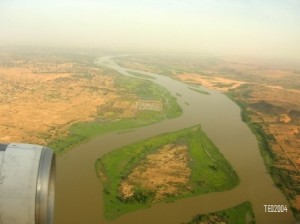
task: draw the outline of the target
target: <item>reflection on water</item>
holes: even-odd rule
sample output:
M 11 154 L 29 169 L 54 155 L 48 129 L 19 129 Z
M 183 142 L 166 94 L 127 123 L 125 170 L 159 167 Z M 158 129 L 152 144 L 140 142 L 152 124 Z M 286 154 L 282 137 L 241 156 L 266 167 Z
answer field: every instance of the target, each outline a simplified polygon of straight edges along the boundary
M 133 70 L 129 70 L 156 77 L 152 81 L 167 88 L 177 99 L 183 110 L 183 116 L 148 126 L 135 129 L 129 132 L 107 134 L 96 138 L 75 148 L 58 158 L 57 171 L 57 191 L 55 224 L 60 224 L 73 223 L 71 224 L 108 223 L 117 224 L 152 223 L 177 224 L 188 221 L 198 213 L 206 213 L 229 208 L 248 200 L 252 203 L 257 223 L 296 223 L 290 211 L 286 213 L 264 213 L 264 204 L 288 204 L 281 192 L 276 188 L 267 172 L 260 155 L 256 139 L 247 126 L 241 120 L 239 107 L 224 95 L 210 89 L 200 88 L 210 93 L 210 95 L 201 94 L 189 89 L 187 85 L 165 76 Z M 162 203 L 156 204 L 150 208 L 129 213 L 114 221 L 108 221 L 103 218 L 102 186 L 96 175 L 94 165 L 97 158 L 112 150 L 134 142 L 160 134 L 178 130 L 200 123 L 202 128 L 220 150 L 236 171 L 241 179 L 241 184 L 237 187 L 230 191 L 211 193 L 177 201 L 173 203 Z M 102 57 L 96 62 L 100 65 L 104 65 L 114 69 L 124 75 L 130 75 L 127 70 L 117 65 L 108 57 Z

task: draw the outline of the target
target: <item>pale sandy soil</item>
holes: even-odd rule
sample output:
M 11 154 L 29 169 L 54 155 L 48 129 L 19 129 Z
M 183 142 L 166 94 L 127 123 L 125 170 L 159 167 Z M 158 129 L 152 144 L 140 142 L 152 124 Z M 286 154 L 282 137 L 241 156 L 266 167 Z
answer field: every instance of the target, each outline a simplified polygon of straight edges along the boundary
M 226 92 L 227 91 L 238 87 L 242 84 L 247 83 L 245 82 L 228 79 L 217 77 L 209 77 L 196 74 L 182 73 L 184 74 L 178 74 L 176 77 L 181 80 L 185 82 L 190 82 L 199 84 L 207 88 L 212 88 L 217 90 Z M 227 86 L 225 87 L 219 87 L 218 84 L 224 84 Z
M 202 85 L 205 87 L 214 89 L 225 92 L 231 90 L 240 91 L 237 87 L 245 83 L 250 84 L 249 88 L 251 91 L 247 98 L 239 97 L 237 99 L 249 105 L 262 102 L 265 102 L 275 107 L 279 107 L 278 112 L 274 111 L 268 112 L 263 112 L 254 108 L 249 109 L 253 112 L 250 116 L 252 121 L 257 122 L 263 127 L 265 133 L 274 136 L 275 142 L 270 143 L 272 147 L 272 151 L 277 155 L 277 159 L 274 165 L 276 167 L 289 172 L 286 173 L 293 181 L 292 187 L 296 187 L 300 185 L 300 138 L 299 134 L 300 126 L 300 117 L 296 117 L 292 118 L 289 114 L 292 110 L 300 111 L 300 91 L 293 89 L 286 89 L 280 86 L 266 85 L 261 85 L 255 82 L 239 82 L 234 80 L 215 77 L 207 77 L 196 74 L 181 74 L 176 77 L 184 82 L 190 82 Z M 295 199 L 292 203 L 296 209 L 300 211 L 300 196 L 296 194 Z M 275 78 L 279 78 L 285 75 L 285 72 L 276 71 Z M 231 86 L 228 87 L 218 87 L 219 83 Z M 287 187 L 286 191 L 291 191 Z
M 146 159 L 142 161 L 138 166 L 134 168 L 124 181 L 123 180 L 120 186 L 120 193 L 123 198 L 128 198 L 134 195 L 134 187 L 140 187 L 144 189 L 150 190 L 155 193 L 155 200 L 159 200 L 163 198 L 168 194 L 174 195 L 179 194 L 182 188 L 188 188 L 187 183 L 188 183 L 191 172 L 190 168 L 188 166 L 189 159 L 187 145 L 178 145 L 168 144 L 159 149 L 153 154 L 148 155 Z
M 291 194 L 296 196 L 290 201 L 300 213 L 300 198 L 299 194 L 300 178 L 300 117 L 292 112 L 300 113 L 300 72 L 294 67 L 286 66 L 279 69 L 278 63 L 270 62 L 264 62 L 259 60 L 246 58 L 221 58 L 221 60 L 216 60 L 212 63 L 204 58 L 199 58 L 189 59 L 173 57 L 148 57 L 135 57 L 122 60 L 121 62 L 124 66 L 129 68 L 164 74 L 174 77 L 185 82 L 197 84 L 223 92 L 234 91 L 236 94 L 236 100 L 245 103 L 251 112 L 251 121 L 256 122 L 262 126 L 265 133 L 274 137 L 275 142 L 270 142 L 273 152 L 276 156 L 276 164 L 273 166 L 280 167 L 285 178 L 291 178 L 292 182 L 284 189 L 287 195 Z M 261 111 L 257 108 L 249 106 L 249 105 L 263 102 L 280 109 L 276 112 L 272 111 Z M 244 84 L 249 84 L 246 91 L 238 87 Z M 197 73 L 187 72 L 199 70 Z M 292 190 L 298 187 L 298 191 Z
M 45 144 L 57 137 L 62 135 L 67 134 L 67 130 L 72 123 L 80 121 L 88 121 L 94 119 L 97 115 L 97 107 L 99 107 L 109 100 L 113 100 L 117 96 L 114 90 L 114 78 L 111 76 L 106 76 L 101 69 L 93 68 L 77 68 L 78 65 L 69 63 L 63 64 L 42 64 L 41 69 L 39 63 L 34 61 L 29 64 L 19 63 L 18 67 L 0 67 L 0 83 L 1 87 L 0 92 L 0 142 L 23 142 L 41 144 Z M 83 70 L 93 76 L 88 79 L 83 76 L 81 78 L 75 75 Z
M 141 100 L 133 94 L 129 94 L 125 96 L 115 86 L 116 75 L 107 74 L 107 72 L 98 67 L 72 62 L 72 59 L 66 58 L 55 58 L 49 56 L 29 57 L 15 59 L 8 54 L 4 56 L 0 54 L 3 60 L 0 64 L 0 142 L 8 143 L 11 142 L 22 142 L 46 145 L 51 142 L 57 139 L 68 135 L 68 129 L 74 123 L 94 120 L 95 118 L 108 119 L 115 119 L 132 118 L 136 117 L 138 111 L 154 111 L 159 112 L 163 111 L 163 102 L 159 100 Z

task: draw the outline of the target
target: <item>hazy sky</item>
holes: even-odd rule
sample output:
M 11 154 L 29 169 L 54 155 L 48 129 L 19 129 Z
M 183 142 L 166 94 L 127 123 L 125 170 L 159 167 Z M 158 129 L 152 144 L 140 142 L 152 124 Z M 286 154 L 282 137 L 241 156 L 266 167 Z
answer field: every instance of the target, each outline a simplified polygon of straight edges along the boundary
M 173 51 L 214 53 L 213 54 L 262 56 L 300 60 L 300 0 L 8 0 L 7 0 L 0 0 L 0 45 L 14 45 L 82 47 L 103 47 L 117 50 L 160 51 L 166 52 Z

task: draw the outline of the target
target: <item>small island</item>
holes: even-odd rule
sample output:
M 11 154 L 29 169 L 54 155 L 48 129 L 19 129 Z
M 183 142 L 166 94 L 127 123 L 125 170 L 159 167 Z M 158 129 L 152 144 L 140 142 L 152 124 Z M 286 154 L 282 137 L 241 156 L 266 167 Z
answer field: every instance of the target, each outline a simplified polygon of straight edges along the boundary
M 114 219 L 126 213 L 142 208 L 150 207 L 153 203 L 164 202 L 171 202 L 180 199 L 210 192 L 223 191 L 231 189 L 237 186 L 239 182 L 239 178 L 231 166 L 198 125 L 193 127 L 174 132 L 161 135 L 129 145 L 111 152 L 98 159 L 95 166 L 98 176 L 103 184 L 105 213 L 106 219 Z
M 200 214 L 196 216 L 190 221 L 183 224 L 197 224 L 222 223 L 226 223 L 251 224 L 255 224 L 255 219 L 251 203 L 247 201 L 243 203 L 228 209 L 220 211 L 207 214 Z

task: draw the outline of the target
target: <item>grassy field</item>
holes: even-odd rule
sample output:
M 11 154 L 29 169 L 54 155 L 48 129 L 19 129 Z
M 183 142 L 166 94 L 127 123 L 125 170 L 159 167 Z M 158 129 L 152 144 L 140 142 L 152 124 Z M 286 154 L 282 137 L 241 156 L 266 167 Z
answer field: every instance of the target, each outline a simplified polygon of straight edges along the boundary
M 73 124 L 69 129 L 69 134 L 66 136 L 62 136 L 55 141 L 51 142 L 48 146 L 53 149 L 57 154 L 61 153 L 82 142 L 86 141 L 95 136 L 111 132 L 116 132 L 147 125 L 166 119 L 169 119 L 177 117 L 181 115 L 182 111 L 176 100 L 165 88 L 155 84 L 148 80 L 144 80 L 137 78 L 132 78 L 120 76 L 115 81 L 115 85 L 119 92 L 119 94 L 123 96 L 122 100 L 161 100 L 163 103 L 163 111 L 140 111 L 136 112 L 136 116 L 132 118 L 120 118 L 116 117 L 108 119 L 100 116 L 91 122 L 82 122 Z
M 231 189 L 238 185 L 239 181 L 238 177 L 230 165 L 216 147 L 209 139 L 202 130 L 200 126 L 190 128 L 172 133 L 165 134 L 135 143 L 113 151 L 105 155 L 97 160 L 95 165 L 97 173 L 103 184 L 104 188 L 104 204 L 105 209 L 104 214 L 107 219 L 114 219 L 126 213 L 133 211 L 137 209 L 149 207 L 153 202 L 151 195 L 147 190 L 139 189 L 138 194 L 146 200 L 133 200 L 126 204 L 120 197 L 119 188 L 121 181 L 125 179 L 136 166 L 145 159 L 147 155 L 155 153 L 161 147 L 167 144 L 179 144 L 183 143 L 188 146 L 189 162 L 189 166 L 191 170 L 191 174 L 188 185 L 190 190 L 187 190 L 186 185 L 177 195 L 168 195 L 163 201 L 171 202 L 178 199 L 206 193 Z
M 216 223 L 237 224 L 255 224 L 254 215 L 251 204 L 250 202 L 245 202 L 241 204 L 231 208 L 221 211 L 213 213 L 197 215 L 190 221 L 184 224 L 198 224 L 202 223 L 207 224 L 212 223 Z

